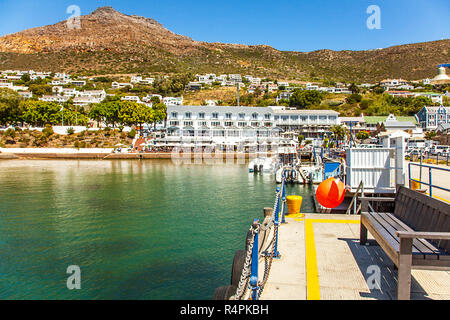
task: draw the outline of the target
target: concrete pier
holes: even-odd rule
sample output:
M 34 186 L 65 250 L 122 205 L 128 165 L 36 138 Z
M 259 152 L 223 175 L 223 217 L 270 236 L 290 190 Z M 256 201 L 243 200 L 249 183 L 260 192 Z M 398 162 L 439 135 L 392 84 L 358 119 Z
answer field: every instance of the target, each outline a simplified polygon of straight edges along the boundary
M 397 273 L 392 262 L 369 235 L 369 246 L 359 246 L 359 216 L 345 215 L 330 215 L 306 214 L 305 218 L 287 218 L 288 224 L 280 226 L 278 248 L 282 256 L 280 260 L 274 260 L 269 278 L 260 300 L 287 300 L 291 299 L 300 300 L 387 300 L 396 299 Z M 443 299 L 450 299 L 450 272 L 444 271 L 412 270 L 412 287 L 411 296 L 412 300 Z M 379 283 L 374 280 L 373 274 L 380 274 Z

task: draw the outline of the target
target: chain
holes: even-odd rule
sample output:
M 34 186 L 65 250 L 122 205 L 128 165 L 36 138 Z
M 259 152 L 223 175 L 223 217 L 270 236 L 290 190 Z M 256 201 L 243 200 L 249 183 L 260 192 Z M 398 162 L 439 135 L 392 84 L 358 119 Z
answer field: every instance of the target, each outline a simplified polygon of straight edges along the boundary
M 247 284 L 249 273 L 249 267 L 251 266 L 252 254 L 253 247 L 256 233 L 260 232 L 259 231 L 259 225 L 256 229 L 251 227 L 250 231 L 252 231 L 252 235 L 246 254 L 246 259 L 244 265 L 244 266 L 236 292 L 234 296 L 234 300 L 240 300 L 245 293 L 247 289 L 246 282 Z
M 269 276 L 273 260 L 275 248 L 275 240 L 278 228 L 278 226 L 274 226 L 274 233 L 272 241 L 272 245 L 271 252 L 265 256 L 265 269 L 264 273 L 263 280 L 260 284 L 258 294 L 258 298 L 260 298 L 262 294 L 267 281 Z

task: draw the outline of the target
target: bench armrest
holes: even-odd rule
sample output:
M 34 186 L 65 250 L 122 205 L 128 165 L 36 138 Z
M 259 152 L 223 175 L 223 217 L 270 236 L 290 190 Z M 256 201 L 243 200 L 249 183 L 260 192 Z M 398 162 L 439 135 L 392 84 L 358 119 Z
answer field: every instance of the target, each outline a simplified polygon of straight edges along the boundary
M 359 197 L 357 198 L 361 201 L 367 201 L 384 202 L 394 202 L 395 200 L 395 198 L 379 197 Z
M 418 238 L 422 239 L 441 240 L 450 240 L 450 232 L 415 232 L 401 231 L 397 231 L 396 234 L 398 237 L 403 238 L 415 239 Z

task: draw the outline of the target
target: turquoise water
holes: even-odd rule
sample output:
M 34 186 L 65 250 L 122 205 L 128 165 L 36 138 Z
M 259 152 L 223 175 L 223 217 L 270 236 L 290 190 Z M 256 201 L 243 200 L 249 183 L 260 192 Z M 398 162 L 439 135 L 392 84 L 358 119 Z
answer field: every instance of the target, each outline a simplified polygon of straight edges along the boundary
M 245 235 L 254 218 L 262 218 L 262 207 L 272 207 L 276 185 L 270 176 L 248 174 L 246 165 L 222 165 L 212 166 L 190 165 L 176 166 L 170 161 L 0 161 L 0 299 L 210 299 L 216 287 L 228 284 L 234 252 L 244 248 Z M 66 270 L 69 265 L 78 265 L 81 269 L 81 290 L 68 290 L 66 286 L 67 275 Z M 309 195 L 311 191 L 308 187 L 292 186 L 287 189 L 289 194 Z M 313 201 L 307 196 L 302 207 L 304 212 L 313 212 Z

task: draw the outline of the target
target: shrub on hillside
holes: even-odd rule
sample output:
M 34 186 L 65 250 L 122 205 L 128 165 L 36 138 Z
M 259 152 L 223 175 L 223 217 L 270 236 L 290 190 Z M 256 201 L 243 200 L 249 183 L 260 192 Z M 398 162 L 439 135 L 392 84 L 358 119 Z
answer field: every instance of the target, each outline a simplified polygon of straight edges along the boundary
M 53 129 L 51 125 L 47 124 L 43 130 L 42 133 L 46 136 L 44 137 L 48 137 L 54 134 L 54 133 Z
M 10 128 L 6 130 L 5 135 L 5 136 L 9 137 L 14 138 L 16 134 L 15 130 L 11 128 Z
M 363 97 L 362 96 L 362 95 L 355 93 L 348 96 L 346 100 L 348 104 L 353 104 L 361 102 Z
M 71 127 L 69 128 L 68 128 L 66 132 L 67 132 L 68 135 L 73 135 L 75 132 L 73 128 Z
M 137 133 L 135 129 L 132 129 L 128 134 L 127 136 L 132 139 L 134 139 Z

